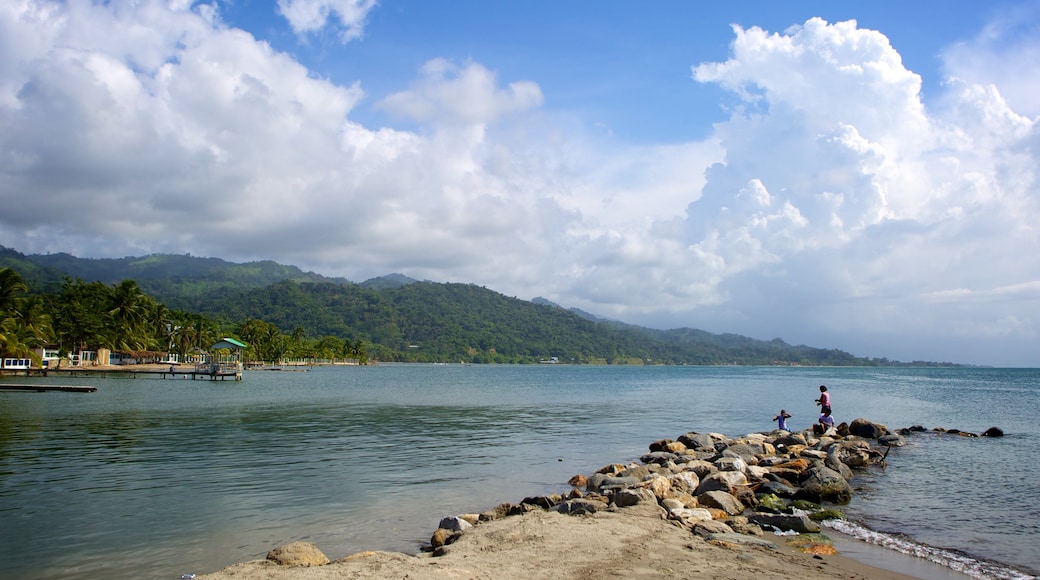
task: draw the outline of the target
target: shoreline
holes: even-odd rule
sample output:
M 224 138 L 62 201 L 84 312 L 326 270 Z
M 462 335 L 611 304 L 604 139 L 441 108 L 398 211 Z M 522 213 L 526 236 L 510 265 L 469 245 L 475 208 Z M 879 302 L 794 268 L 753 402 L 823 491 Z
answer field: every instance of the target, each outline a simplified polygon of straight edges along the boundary
M 888 433 L 883 426 L 858 419 L 877 431 L 873 438 L 833 433 L 815 438 L 810 432 L 792 433 L 780 431 L 728 439 L 718 434 L 686 433 L 677 440 L 654 441 L 639 463 L 606 466 L 590 476 L 575 475 L 568 494 L 525 498 L 518 504 L 502 504 L 485 513 L 445 517 L 420 555 L 375 551 L 358 552 L 330 562 L 313 543 L 297 542 L 272 550 L 266 559 L 239 563 L 200 577 L 212 580 L 302 578 L 492 578 L 515 577 L 568 578 L 587 577 L 780 578 L 854 578 L 951 580 L 969 577 L 951 569 L 869 544 L 820 526 L 803 511 L 790 506 L 811 507 L 805 498 L 817 499 L 816 513 L 835 518 L 834 508 L 851 498 L 849 463 L 863 469 L 882 454 L 867 441 Z M 822 474 L 827 481 L 794 485 Z M 843 545 L 849 556 L 834 548 Z

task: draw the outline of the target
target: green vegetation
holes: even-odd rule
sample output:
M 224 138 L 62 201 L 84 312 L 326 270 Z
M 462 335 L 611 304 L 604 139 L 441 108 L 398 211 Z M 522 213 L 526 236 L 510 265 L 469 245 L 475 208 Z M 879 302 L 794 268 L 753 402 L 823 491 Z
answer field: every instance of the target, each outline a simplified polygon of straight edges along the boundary
M 588 364 L 803 365 L 900 365 L 885 359 L 863 359 L 839 350 L 790 345 L 779 339 L 762 341 L 731 334 L 718 335 L 694 329 L 656 330 L 604 320 L 578 310 L 567 310 L 542 299 L 527 301 L 508 297 L 476 285 L 419 282 L 396 273 L 359 284 L 321 276 L 271 262 L 232 264 L 221 260 L 164 255 L 108 260 L 82 260 L 68 255 L 26 256 L 0 246 L 0 269 L 8 279 L 0 296 L 0 320 L 4 321 L 2 350 L 14 354 L 44 345 L 66 349 L 107 347 L 115 351 L 171 351 L 182 356 L 225 335 L 250 344 L 246 360 L 276 362 L 288 358 L 373 358 L 385 361 L 429 362 L 532 363 L 556 357 L 560 363 Z

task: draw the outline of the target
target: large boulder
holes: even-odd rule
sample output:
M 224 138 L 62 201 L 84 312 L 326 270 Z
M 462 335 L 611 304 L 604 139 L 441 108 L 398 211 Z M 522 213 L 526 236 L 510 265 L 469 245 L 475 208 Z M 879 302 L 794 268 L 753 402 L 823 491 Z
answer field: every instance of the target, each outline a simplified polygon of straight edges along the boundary
M 869 439 L 876 439 L 889 433 L 888 429 L 884 425 L 875 423 L 863 418 L 857 418 L 849 424 L 849 434 Z
M 745 508 L 735 497 L 728 493 L 723 491 L 709 491 L 696 496 L 699 504 L 707 508 L 715 508 L 721 510 L 731 516 L 741 514 Z
M 700 483 L 700 479 L 694 471 L 683 471 L 673 474 L 668 477 L 672 489 L 677 492 L 685 492 L 694 493 L 697 489 Z
M 636 488 L 627 488 L 616 491 L 613 496 L 613 501 L 616 506 L 621 507 L 628 507 L 636 505 L 640 503 L 646 503 L 650 502 L 657 503 L 657 499 L 653 492 L 649 489 L 644 487 L 638 487 Z
M 728 494 L 732 492 L 736 488 L 748 485 L 748 481 L 744 473 L 737 471 L 720 471 L 702 479 L 696 491 L 695 496 L 710 491 L 722 491 Z
M 796 497 L 818 502 L 825 501 L 840 504 L 848 503 L 851 499 L 852 489 L 848 482 L 840 473 L 823 466 L 817 466 L 812 468 L 805 473 Z
M 678 437 L 678 442 L 682 443 L 689 449 L 697 451 L 706 451 L 715 452 L 715 444 L 713 439 L 707 434 L 690 432 Z
M 320 566 L 328 564 L 330 561 L 313 543 L 302 541 L 297 541 L 277 547 L 268 552 L 266 559 L 283 566 Z

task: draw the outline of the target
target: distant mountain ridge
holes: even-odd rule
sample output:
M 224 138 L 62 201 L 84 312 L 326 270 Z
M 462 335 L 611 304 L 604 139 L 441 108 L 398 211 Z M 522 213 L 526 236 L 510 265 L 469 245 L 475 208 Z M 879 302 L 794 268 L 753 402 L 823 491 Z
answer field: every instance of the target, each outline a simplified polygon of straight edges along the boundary
M 900 364 L 893 361 L 859 358 L 841 350 L 789 345 L 781 340 L 763 341 L 733 334 L 715 334 L 691 328 L 657 330 L 604 319 L 578 309 L 566 309 L 546 299 L 520 300 L 471 284 L 445 284 L 416 280 L 397 272 L 357 284 L 343 278 L 332 278 L 269 261 L 238 264 L 215 258 L 160 254 L 114 259 L 83 259 L 66 254 L 28 255 L 0 246 L 0 266 L 17 270 L 36 293 L 57 293 L 65 277 L 109 284 L 134 279 L 142 290 L 172 309 L 201 314 L 218 320 L 243 322 L 250 319 L 264 320 L 286 333 L 302 332 L 309 337 L 329 336 L 369 343 L 369 353 L 380 360 L 427 361 L 534 362 L 556 356 L 562 362 L 629 364 L 744 364 L 855 365 Z

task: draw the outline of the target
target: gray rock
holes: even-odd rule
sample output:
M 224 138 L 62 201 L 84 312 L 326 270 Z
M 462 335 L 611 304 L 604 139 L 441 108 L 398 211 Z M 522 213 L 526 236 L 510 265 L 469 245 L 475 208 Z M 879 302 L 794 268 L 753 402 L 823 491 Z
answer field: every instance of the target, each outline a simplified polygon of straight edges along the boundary
M 759 487 L 759 492 L 762 493 L 775 495 L 781 498 L 793 498 L 795 495 L 797 490 L 793 487 L 782 482 L 774 481 L 768 481 Z
M 596 473 L 588 478 L 587 489 L 591 491 L 596 491 L 600 492 L 609 490 L 620 489 L 637 485 L 642 479 L 631 477 L 618 477 L 600 473 Z
M 874 423 L 868 420 L 861 418 L 857 418 L 852 421 L 849 426 L 849 430 L 850 434 L 869 439 L 876 439 L 884 435 L 888 434 L 888 429 L 883 425 Z
M 704 537 L 708 537 L 714 534 L 734 533 L 731 527 L 720 521 L 714 520 L 702 520 L 696 522 L 693 526 L 692 531 L 694 534 Z
M 698 495 L 710 491 L 723 491 L 729 494 L 735 488 L 741 486 L 745 486 L 749 483 L 746 477 L 742 472 L 736 471 L 720 471 L 702 479 L 694 495 Z
M 688 449 L 715 452 L 715 445 L 710 435 L 698 433 L 690 432 L 678 437 L 678 442 L 683 443 Z
M 627 488 L 616 491 L 613 496 L 613 503 L 619 507 L 629 507 L 640 503 L 649 502 L 657 503 L 656 497 L 652 491 L 646 488 Z
M 563 514 L 574 515 L 582 515 L 595 513 L 599 510 L 605 507 L 602 503 L 594 501 L 579 499 L 565 501 L 559 504 L 550 509 Z
M 735 456 L 722 456 L 713 463 L 720 471 L 729 471 L 746 472 L 748 465 L 746 461 L 739 456 L 733 455 Z
M 906 443 L 905 439 L 901 436 L 896 434 L 892 434 L 888 435 L 885 435 L 878 438 L 878 444 L 881 445 L 891 447 L 900 447 L 905 445 Z
M 848 503 L 851 499 L 852 489 L 847 480 L 842 477 L 840 473 L 822 466 L 809 468 L 803 476 L 800 489 L 796 495 L 800 498 L 816 502 L 825 501 L 841 504 Z
M 745 506 L 729 493 L 722 491 L 709 491 L 698 495 L 697 500 L 701 506 L 706 507 L 719 509 L 732 516 L 740 514 L 744 511 Z
M 473 527 L 471 523 L 457 516 L 449 516 L 441 519 L 438 526 L 439 529 L 446 529 L 455 532 L 461 532 Z
M 819 525 L 804 515 L 774 514 L 756 513 L 749 516 L 749 521 L 760 526 L 773 528 L 783 531 L 794 531 L 800 533 L 814 533 L 822 531 Z
M 674 453 L 663 451 L 658 451 L 645 454 L 640 458 L 641 461 L 648 464 L 653 463 L 661 465 L 671 462 L 674 462 L 678 457 L 678 455 Z

